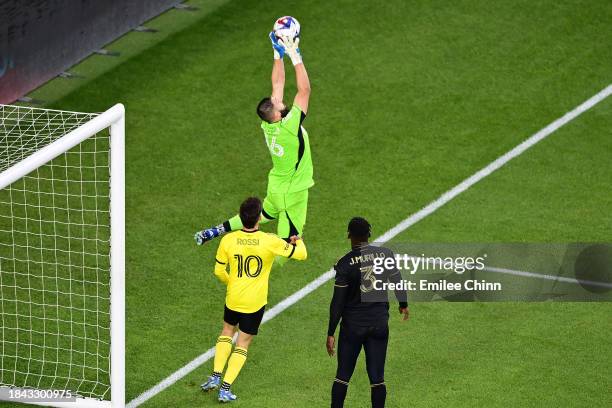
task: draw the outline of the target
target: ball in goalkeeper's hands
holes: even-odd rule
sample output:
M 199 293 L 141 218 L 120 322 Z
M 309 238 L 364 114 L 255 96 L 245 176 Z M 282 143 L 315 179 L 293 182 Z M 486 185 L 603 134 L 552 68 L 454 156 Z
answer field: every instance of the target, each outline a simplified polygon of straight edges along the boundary
M 277 38 L 281 38 L 285 37 L 293 39 L 300 36 L 300 24 L 296 18 L 289 16 L 285 16 L 276 20 L 275 25 L 274 23 L 273 31 Z

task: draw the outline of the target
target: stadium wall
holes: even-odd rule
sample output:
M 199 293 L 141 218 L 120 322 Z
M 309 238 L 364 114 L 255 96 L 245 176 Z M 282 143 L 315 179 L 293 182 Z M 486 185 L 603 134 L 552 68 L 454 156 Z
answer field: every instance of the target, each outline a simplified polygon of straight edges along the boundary
M 180 0 L 0 0 L 0 103 L 11 103 L 67 69 L 113 40 L 180 2 Z

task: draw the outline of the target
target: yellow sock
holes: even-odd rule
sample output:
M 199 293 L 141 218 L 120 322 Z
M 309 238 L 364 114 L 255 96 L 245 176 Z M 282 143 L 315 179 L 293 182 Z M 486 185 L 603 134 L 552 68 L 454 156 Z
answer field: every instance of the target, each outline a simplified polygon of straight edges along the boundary
M 228 336 L 219 336 L 216 343 L 215 352 L 213 372 L 221 374 L 232 351 L 232 338 Z
M 247 349 L 240 347 L 236 347 L 229 360 L 227 370 L 223 379 L 224 382 L 231 385 L 235 380 L 247 359 Z

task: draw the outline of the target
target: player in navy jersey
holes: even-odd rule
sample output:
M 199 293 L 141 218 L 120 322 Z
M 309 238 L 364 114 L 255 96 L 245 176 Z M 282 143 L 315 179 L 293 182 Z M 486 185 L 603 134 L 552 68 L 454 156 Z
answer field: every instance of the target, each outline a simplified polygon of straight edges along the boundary
M 376 289 L 376 281 L 398 283 L 402 278 L 397 268 L 385 269 L 380 273 L 374 272 L 374 258 L 394 257 L 393 252 L 389 249 L 370 245 L 368 241 L 371 233 L 371 226 L 365 218 L 355 217 L 348 224 L 348 235 L 353 249 L 340 259 L 334 267 L 336 273 L 333 297 L 331 303 L 327 342 L 327 350 L 330 356 L 334 355 L 336 328 L 341 321 L 338 346 L 338 364 L 336 376 L 332 388 L 332 408 L 343 407 L 350 379 L 353 373 L 357 359 L 363 346 L 366 357 L 366 366 L 371 386 L 371 402 L 373 408 L 384 408 L 386 397 L 386 387 L 384 381 L 384 370 L 389 332 L 388 326 L 389 312 L 389 303 L 386 291 Z M 395 295 L 399 303 L 399 311 L 403 316 L 403 320 L 407 320 L 409 316 L 406 290 L 396 290 Z

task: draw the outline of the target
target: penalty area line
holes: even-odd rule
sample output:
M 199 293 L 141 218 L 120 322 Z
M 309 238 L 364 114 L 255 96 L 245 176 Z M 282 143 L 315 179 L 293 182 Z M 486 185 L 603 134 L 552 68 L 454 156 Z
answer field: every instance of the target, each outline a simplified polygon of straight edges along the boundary
M 515 147 L 437 198 L 426 206 L 405 219 L 373 241 L 377 243 L 384 244 L 399 234 L 433 213 L 453 199 L 521 154 L 608 97 L 612 94 L 612 83 L 587 100 L 537 132 Z M 134 408 L 142 404 L 174 384 L 212 358 L 215 351 L 214 347 L 209 349 L 184 366 L 167 377 L 160 382 L 131 401 L 125 407 Z M 262 321 L 262 324 L 272 319 L 333 278 L 334 274 L 331 269 L 326 272 L 270 309 L 266 311 Z

